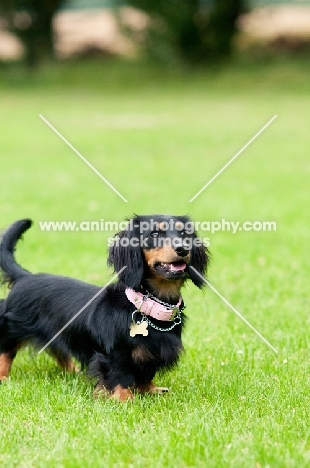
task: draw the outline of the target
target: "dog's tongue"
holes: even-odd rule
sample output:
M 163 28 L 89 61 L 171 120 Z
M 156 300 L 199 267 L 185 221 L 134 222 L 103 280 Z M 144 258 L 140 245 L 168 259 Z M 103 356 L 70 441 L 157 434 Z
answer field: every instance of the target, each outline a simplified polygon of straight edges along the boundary
M 185 269 L 186 268 L 186 264 L 184 263 L 171 263 L 170 266 L 170 271 L 181 271 Z

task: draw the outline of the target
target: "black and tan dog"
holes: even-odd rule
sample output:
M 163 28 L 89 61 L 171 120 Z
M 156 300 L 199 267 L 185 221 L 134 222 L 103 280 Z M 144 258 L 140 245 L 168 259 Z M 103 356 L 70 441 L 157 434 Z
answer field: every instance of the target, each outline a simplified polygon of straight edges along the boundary
M 134 393 L 160 393 L 167 390 L 154 385 L 152 380 L 157 371 L 171 368 L 176 364 L 182 349 L 181 334 L 185 319 L 183 311 L 184 304 L 180 294 L 181 288 L 189 278 L 199 289 L 204 285 L 203 276 L 206 270 L 209 253 L 194 231 L 188 227 L 192 225 L 188 217 L 154 216 L 137 216 L 130 220 L 127 229 L 119 233 L 109 251 L 108 264 L 113 267 L 119 278 L 118 282 L 108 285 L 99 295 L 100 287 L 82 282 L 71 278 L 46 274 L 32 274 L 16 263 L 13 254 L 17 242 L 32 223 L 27 219 L 14 222 L 4 233 L 0 247 L 0 263 L 4 281 L 11 287 L 8 297 L 0 302 L 0 381 L 8 377 L 13 360 L 18 350 L 27 342 L 41 348 L 50 342 L 48 350 L 63 368 L 69 371 L 74 370 L 73 357 L 89 369 L 90 375 L 97 378 L 96 394 L 103 394 L 122 400 L 132 399 Z M 82 312 L 77 314 L 89 301 L 93 301 Z

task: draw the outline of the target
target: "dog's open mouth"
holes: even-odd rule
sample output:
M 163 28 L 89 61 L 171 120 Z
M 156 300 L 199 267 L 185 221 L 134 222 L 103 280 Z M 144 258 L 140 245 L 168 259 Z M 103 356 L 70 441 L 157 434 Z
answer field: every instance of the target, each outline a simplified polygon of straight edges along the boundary
M 175 262 L 168 263 L 170 262 L 158 262 L 155 264 L 155 268 L 159 271 L 173 273 L 183 272 L 186 268 L 187 264 L 183 261 L 175 261 Z

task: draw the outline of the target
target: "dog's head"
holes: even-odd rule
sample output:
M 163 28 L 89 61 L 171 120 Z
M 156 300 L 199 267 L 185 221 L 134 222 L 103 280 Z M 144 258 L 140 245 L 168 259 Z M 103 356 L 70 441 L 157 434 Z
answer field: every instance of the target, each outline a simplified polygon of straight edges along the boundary
M 197 287 L 202 288 L 205 284 L 203 279 L 207 268 L 208 258 L 208 251 L 194 230 L 194 223 L 186 216 L 151 215 L 149 216 L 136 216 L 129 220 L 127 228 L 115 236 L 115 241 L 109 251 L 108 263 L 117 272 L 126 267 L 119 275 L 119 279 L 127 286 L 135 289 L 139 287 L 144 279 L 155 279 L 162 282 L 178 281 L 181 285 L 186 279 L 190 279 Z

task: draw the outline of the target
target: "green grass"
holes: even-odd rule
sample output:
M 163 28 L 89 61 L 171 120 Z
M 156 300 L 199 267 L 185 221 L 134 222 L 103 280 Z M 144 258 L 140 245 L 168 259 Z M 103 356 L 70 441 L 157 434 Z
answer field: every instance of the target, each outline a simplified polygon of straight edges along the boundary
M 84 376 L 63 374 L 51 358 L 26 348 L 17 355 L 10 379 L 0 387 L 1 426 L 0 461 L 1 467 L 216 467 L 253 468 L 310 466 L 309 418 L 309 227 L 310 119 L 309 66 L 306 62 L 280 60 L 276 62 L 255 63 L 239 62 L 221 70 L 190 72 L 157 69 L 148 65 L 83 63 L 46 68 L 32 77 L 18 70 L 2 70 L 1 104 L 0 169 L 1 228 L 21 217 L 30 217 L 36 222 L 17 248 L 17 258 L 26 269 L 68 275 L 101 285 L 111 277 L 106 265 L 107 233 L 87 232 L 40 232 L 38 222 L 44 220 L 122 220 L 134 212 L 142 214 L 161 212 L 175 214 L 189 213 L 196 221 L 225 219 L 235 221 L 273 220 L 277 222 L 277 232 L 200 233 L 210 238 L 213 261 L 209 273 L 209 281 L 280 351 L 276 356 L 209 288 L 202 292 L 190 285 L 183 291 L 189 319 L 184 335 L 185 353 L 177 369 L 156 379 L 161 385 L 170 386 L 173 392 L 163 397 L 140 397 L 132 404 L 93 400 L 91 383 Z M 37 116 L 41 113 L 129 200 L 126 204 L 102 182 Z M 251 146 L 192 203 L 187 201 L 275 114 L 279 116 Z

